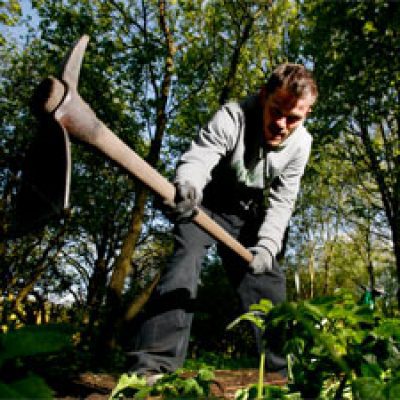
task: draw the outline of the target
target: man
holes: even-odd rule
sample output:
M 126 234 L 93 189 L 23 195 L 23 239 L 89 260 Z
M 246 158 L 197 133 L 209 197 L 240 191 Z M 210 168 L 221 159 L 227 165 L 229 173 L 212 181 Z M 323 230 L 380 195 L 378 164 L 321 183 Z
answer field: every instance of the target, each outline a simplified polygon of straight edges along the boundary
M 136 350 L 133 354 L 133 369 L 137 374 L 147 376 L 150 384 L 162 373 L 171 372 L 182 366 L 186 356 L 193 313 L 192 304 L 196 296 L 202 259 L 208 248 L 216 241 L 190 220 L 199 205 L 214 219 L 251 251 L 254 257 L 249 266 L 230 250 L 220 244 L 218 249 L 227 273 L 239 296 L 244 310 L 262 298 L 270 299 L 275 304 L 284 301 L 286 296 L 285 277 L 276 260 L 276 256 L 281 249 L 284 233 L 289 221 L 299 189 L 300 181 L 310 153 L 312 138 L 303 125 L 317 97 L 317 86 L 310 73 L 302 65 L 286 63 L 277 67 L 259 93 L 240 103 L 231 102 L 223 106 L 200 132 L 188 151 L 182 156 L 176 171 L 176 196 L 174 210 L 177 220 L 175 227 L 175 250 L 165 269 L 149 305 L 149 312 L 137 335 Z M 270 370 L 285 373 L 286 360 L 270 350 L 267 355 L 267 365 Z M 256 333 L 257 342 L 260 347 L 260 336 Z

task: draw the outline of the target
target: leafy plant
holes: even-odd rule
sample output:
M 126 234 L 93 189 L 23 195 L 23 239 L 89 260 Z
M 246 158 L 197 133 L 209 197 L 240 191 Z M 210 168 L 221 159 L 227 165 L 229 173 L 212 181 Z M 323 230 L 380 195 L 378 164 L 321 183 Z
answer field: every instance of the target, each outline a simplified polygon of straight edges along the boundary
M 128 398 L 125 396 L 130 396 L 135 399 L 144 399 L 150 396 L 161 396 L 164 398 L 175 398 L 179 399 L 186 398 L 203 398 L 209 396 L 209 387 L 214 378 L 213 370 L 207 369 L 200 369 L 194 377 L 190 371 L 183 370 L 179 370 L 174 373 L 169 374 L 163 377 L 151 386 L 147 386 L 145 378 L 139 377 L 135 374 L 123 374 L 120 378 L 116 386 L 110 395 L 110 399 Z
M 249 321 L 258 327 L 264 334 L 266 328 L 265 317 L 270 311 L 273 307 L 271 301 L 263 299 L 257 304 L 251 305 L 249 312 L 243 314 L 238 318 L 228 325 L 228 329 L 230 329 L 237 325 L 240 322 L 245 320 Z M 262 345 L 262 350 L 260 355 L 259 370 L 259 378 L 257 388 L 257 398 L 262 400 L 263 396 L 264 381 L 265 356 L 266 346 L 265 339 L 265 335 L 262 335 L 264 339 Z
M 58 352 L 71 344 L 70 337 L 70 333 L 65 326 L 57 325 L 41 325 L 39 326 L 25 326 L 20 329 L 0 335 L 0 376 L 2 377 L 0 381 L 0 398 L 24 399 L 31 398 L 51 399 L 53 394 L 51 390 L 43 379 L 27 369 L 29 359 L 46 354 Z
M 262 388 L 262 392 L 260 393 L 258 384 L 254 384 L 249 387 L 238 390 L 235 395 L 235 400 L 241 400 L 264 399 L 272 399 L 276 400 L 280 399 L 291 400 L 301 400 L 301 396 L 299 392 L 295 393 L 289 393 L 289 389 L 286 387 L 277 386 L 273 385 L 264 385 Z
M 342 291 L 333 296 L 323 297 L 297 303 L 284 303 L 271 308 L 263 301 L 233 323 L 247 319 L 263 330 L 266 342 L 273 343 L 275 349 L 279 348 L 293 359 L 291 367 L 293 378 L 289 385 L 290 393 L 300 392 L 303 398 L 323 398 L 329 388 L 335 388 L 329 397 L 342 398 L 344 393 L 350 389 L 355 399 L 363 399 L 368 391 L 370 398 L 390 399 L 400 391 L 400 375 L 397 371 L 400 365 L 400 320 L 385 318 L 367 305 L 359 305 L 350 293 Z M 266 398 L 261 389 L 259 381 L 258 398 Z

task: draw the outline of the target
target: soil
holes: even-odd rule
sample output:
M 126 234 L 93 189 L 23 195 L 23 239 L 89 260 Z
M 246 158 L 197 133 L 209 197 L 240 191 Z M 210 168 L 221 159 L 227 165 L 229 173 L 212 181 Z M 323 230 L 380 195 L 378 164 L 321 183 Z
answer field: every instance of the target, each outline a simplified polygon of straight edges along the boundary
M 73 400 L 77 399 L 94 400 L 107 400 L 118 380 L 118 376 L 114 376 L 109 374 L 103 374 L 87 372 L 79 375 L 70 382 L 65 382 L 59 387 L 54 389 L 57 393 L 55 397 L 60 400 Z M 239 370 L 219 370 L 215 371 L 215 382 L 211 384 L 211 392 L 213 398 L 224 399 L 234 399 L 235 392 L 239 389 L 247 387 L 257 382 L 258 378 L 258 370 L 254 369 L 243 369 Z M 283 385 L 287 382 L 279 374 L 269 373 L 265 375 L 265 382 L 277 385 Z

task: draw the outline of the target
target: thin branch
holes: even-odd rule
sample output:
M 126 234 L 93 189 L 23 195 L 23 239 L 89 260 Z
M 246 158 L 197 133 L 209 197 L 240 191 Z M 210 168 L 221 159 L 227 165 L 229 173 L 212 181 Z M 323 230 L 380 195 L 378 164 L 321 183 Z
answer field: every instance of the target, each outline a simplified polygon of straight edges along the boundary
M 369 135 L 367 126 L 364 123 L 362 116 L 360 112 L 360 123 L 361 137 L 363 142 L 372 167 L 372 173 L 375 177 L 380 191 L 387 217 L 392 228 L 394 223 L 393 219 L 394 215 L 391 201 L 392 201 L 389 189 L 386 184 L 384 174 L 386 174 L 382 170 L 377 159 L 377 156 L 373 148 Z
M 133 18 L 131 16 L 128 12 L 123 6 L 123 4 L 118 2 L 114 0 L 109 0 L 108 3 L 112 4 L 116 10 L 120 13 L 125 22 L 126 23 L 122 26 L 127 34 L 129 31 L 127 28 L 130 24 L 134 26 L 144 35 L 144 29 L 141 25 L 137 23 L 137 21 Z
M 156 99 L 158 99 L 160 95 L 156 77 L 151 63 L 149 62 L 148 68 L 149 66 L 150 82 L 151 82 Z M 144 3 L 144 0 L 142 0 L 143 16 L 143 23 L 144 29 L 143 33 L 144 41 L 146 44 L 150 43 L 149 37 L 149 33 L 147 25 L 147 10 Z
M 83 267 L 82 267 L 80 262 L 76 260 L 67 253 L 64 251 L 61 252 L 61 253 L 66 260 L 67 261 L 79 272 L 83 279 L 85 279 L 86 283 L 90 282 L 89 281 L 89 274 L 87 270 Z

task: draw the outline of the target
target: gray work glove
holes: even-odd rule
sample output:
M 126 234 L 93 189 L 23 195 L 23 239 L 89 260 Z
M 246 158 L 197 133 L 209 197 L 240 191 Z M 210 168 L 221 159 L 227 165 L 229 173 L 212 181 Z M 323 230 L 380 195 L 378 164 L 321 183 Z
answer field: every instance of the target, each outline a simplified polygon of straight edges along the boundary
M 201 194 L 190 182 L 186 181 L 183 183 L 175 183 L 176 191 L 175 198 L 173 203 L 167 202 L 166 203 L 170 208 L 168 214 L 174 219 L 179 222 L 185 220 L 189 220 L 194 217 L 197 213 L 197 207 L 200 203 L 202 199 Z
M 249 265 L 250 268 L 254 274 L 262 274 L 266 272 L 271 271 L 273 267 L 273 257 L 270 251 L 266 247 L 262 246 L 255 246 L 248 249 L 254 256 L 252 260 Z

